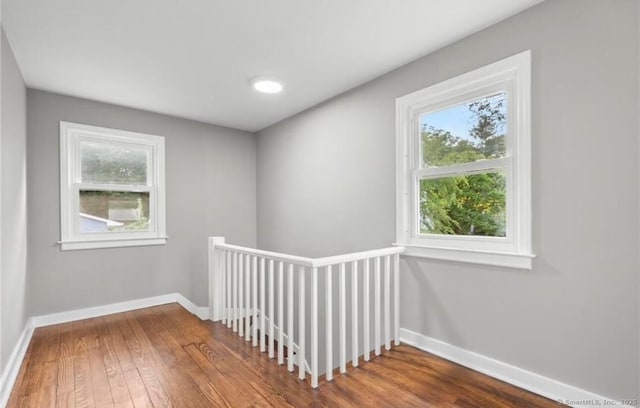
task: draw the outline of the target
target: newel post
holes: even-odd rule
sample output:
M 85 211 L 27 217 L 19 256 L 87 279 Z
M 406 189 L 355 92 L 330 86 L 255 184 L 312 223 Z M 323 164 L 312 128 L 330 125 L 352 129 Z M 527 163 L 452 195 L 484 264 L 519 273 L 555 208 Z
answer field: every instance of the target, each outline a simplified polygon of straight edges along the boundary
M 225 237 L 208 237 L 208 265 L 209 287 L 209 312 L 210 320 L 214 321 L 218 321 L 222 319 L 223 311 L 223 295 L 224 287 L 223 282 L 224 264 L 223 251 L 219 250 L 216 250 L 216 245 L 225 244 Z

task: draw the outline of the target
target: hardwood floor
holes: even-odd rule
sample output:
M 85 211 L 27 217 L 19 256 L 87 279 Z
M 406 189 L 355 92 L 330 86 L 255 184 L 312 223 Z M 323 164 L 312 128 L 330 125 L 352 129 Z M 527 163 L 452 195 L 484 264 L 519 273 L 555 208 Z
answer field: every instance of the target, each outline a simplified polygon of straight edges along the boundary
M 403 344 L 355 369 L 349 367 L 347 375 L 336 373 L 333 382 L 322 382 L 318 389 L 312 390 L 307 381 L 299 381 L 292 374 L 245 341 L 240 339 L 222 324 L 201 321 L 176 303 L 42 328 L 35 331 L 8 404 L 9 407 L 221 407 L 310 407 L 557 407 L 557 403 Z

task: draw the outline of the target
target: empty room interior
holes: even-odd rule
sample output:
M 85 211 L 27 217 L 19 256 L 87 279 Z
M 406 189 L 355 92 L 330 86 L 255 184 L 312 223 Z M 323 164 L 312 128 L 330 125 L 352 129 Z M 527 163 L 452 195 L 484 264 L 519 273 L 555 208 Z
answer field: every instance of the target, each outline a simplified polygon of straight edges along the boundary
M 0 0 L 0 407 L 637 407 L 640 399 L 640 6 L 638 0 L 271 0 L 205 1 L 135 0 Z

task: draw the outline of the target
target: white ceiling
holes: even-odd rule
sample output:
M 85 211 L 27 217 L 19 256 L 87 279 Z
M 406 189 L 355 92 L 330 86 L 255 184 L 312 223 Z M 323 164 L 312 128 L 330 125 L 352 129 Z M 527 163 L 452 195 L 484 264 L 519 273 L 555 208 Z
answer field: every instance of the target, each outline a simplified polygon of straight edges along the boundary
M 28 87 L 87 98 L 252 131 L 258 130 L 367 81 L 540 2 L 534 0 L 165 0 L 2 0 L 2 22 Z M 249 79 L 260 74 L 281 78 L 286 90 L 280 95 L 260 95 L 250 88 Z

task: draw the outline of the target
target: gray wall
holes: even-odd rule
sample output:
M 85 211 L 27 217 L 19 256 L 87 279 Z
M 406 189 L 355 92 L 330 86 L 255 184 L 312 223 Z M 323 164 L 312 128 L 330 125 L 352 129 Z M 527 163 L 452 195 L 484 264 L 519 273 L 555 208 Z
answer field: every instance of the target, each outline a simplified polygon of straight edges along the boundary
M 28 177 L 29 272 L 28 287 L 29 315 L 39 315 L 175 292 L 179 292 L 200 306 L 208 305 L 207 276 L 207 236 L 223 235 L 233 242 L 250 246 L 256 245 L 256 142 L 254 134 L 197 122 L 29 89 L 27 98 L 28 135 L 27 139 Z M 59 124 L 61 120 L 147 133 L 165 136 L 166 161 L 167 221 L 168 243 L 162 246 L 66 251 L 62 252 L 56 243 L 60 238 L 59 179 Z
M 611 398 L 635 398 L 638 394 L 638 174 L 638 19 L 637 0 L 550 0 L 331 100 L 258 133 L 258 241 L 260 248 L 314 256 L 386 246 L 395 241 L 394 122 L 395 98 L 530 48 L 533 54 L 533 243 L 537 255 L 532 272 L 408 258 L 402 261 L 402 327 Z
M 0 137 L 1 189 L 0 241 L 1 245 L 0 271 L 2 284 L 1 289 L 1 342 L 0 373 L 4 368 L 15 346 L 24 327 L 27 318 L 25 302 L 26 296 L 27 252 L 27 215 L 26 192 L 26 88 L 10 46 L 3 30 L 1 36 L 1 82 L 2 116 Z

